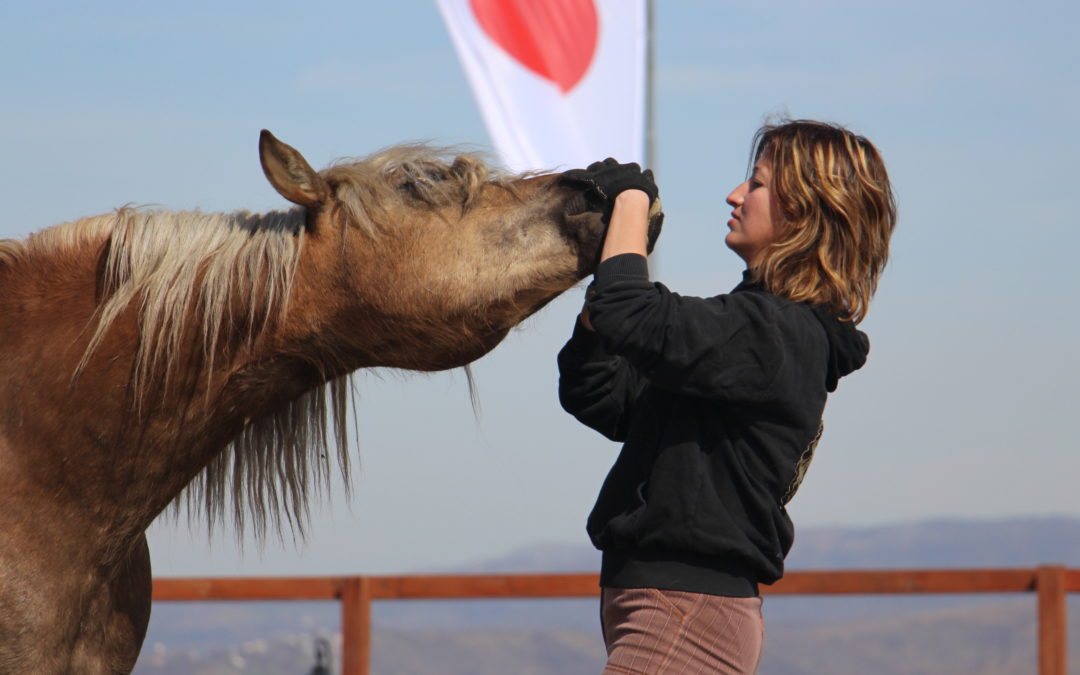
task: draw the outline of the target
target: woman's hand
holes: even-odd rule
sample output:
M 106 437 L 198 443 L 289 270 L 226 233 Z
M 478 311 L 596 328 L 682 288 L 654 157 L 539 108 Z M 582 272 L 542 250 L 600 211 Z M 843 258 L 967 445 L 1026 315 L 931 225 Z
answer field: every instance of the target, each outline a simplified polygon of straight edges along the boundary
M 588 186 L 605 201 L 603 219 L 609 223 L 600 260 L 622 253 L 638 253 L 643 256 L 647 256 L 649 208 L 658 197 L 658 190 L 651 170 L 642 171 L 637 163 L 621 164 L 611 157 L 601 161 L 592 163 L 587 168 L 567 171 L 562 174 L 562 181 Z
M 658 197 L 658 190 L 651 170 L 642 171 L 638 163 L 621 164 L 611 157 L 601 161 L 592 163 L 584 170 L 578 169 L 567 171 L 562 174 L 562 180 L 569 182 L 582 183 L 593 187 L 608 204 L 609 212 L 615 198 L 624 191 L 634 189 L 640 190 L 649 196 L 649 204 Z
M 642 171 L 637 163 L 620 164 L 610 157 L 601 162 L 595 162 L 587 168 L 564 172 L 562 180 L 589 186 L 605 200 L 604 218 L 608 224 L 599 262 L 618 255 L 630 253 L 648 257 L 648 244 L 649 210 L 652 203 L 659 195 L 651 170 Z M 592 330 L 587 307 L 583 307 L 579 317 L 582 324 L 587 329 Z M 587 291 L 586 302 L 589 298 Z

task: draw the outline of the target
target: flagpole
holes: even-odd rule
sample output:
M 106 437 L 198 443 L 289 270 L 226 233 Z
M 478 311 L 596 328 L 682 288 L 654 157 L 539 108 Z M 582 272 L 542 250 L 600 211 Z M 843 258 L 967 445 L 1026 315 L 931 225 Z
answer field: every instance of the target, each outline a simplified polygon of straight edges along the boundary
M 655 153 L 654 120 L 655 113 L 654 100 L 654 33 L 653 29 L 654 17 L 654 0 L 646 0 L 646 71 L 645 94 L 645 135 L 644 166 L 655 169 L 656 158 Z
M 654 0 L 645 0 L 646 6 L 646 41 L 645 92 L 645 143 L 643 163 L 645 167 L 656 171 L 656 150 L 654 130 L 655 111 L 654 94 L 654 8 Z M 660 257 L 655 250 L 649 257 L 650 274 L 654 279 L 659 272 L 660 264 Z

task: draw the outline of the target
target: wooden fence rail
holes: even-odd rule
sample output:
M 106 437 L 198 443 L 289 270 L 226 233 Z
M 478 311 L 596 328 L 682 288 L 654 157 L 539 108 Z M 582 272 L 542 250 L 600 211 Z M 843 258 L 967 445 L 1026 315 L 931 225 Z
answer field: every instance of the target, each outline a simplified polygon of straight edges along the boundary
M 340 600 L 342 607 L 342 675 L 369 675 L 372 600 L 423 599 L 558 598 L 599 596 L 597 574 L 517 574 L 509 575 L 367 576 L 321 577 L 211 578 L 155 578 L 152 598 L 156 601 L 239 600 Z M 1080 592 L 1080 570 L 1048 565 L 1027 569 L 790 571 L 781 582 L 761 590 L 767 595 L 1036 593 L 1038 607 L 1038 675 L 1066 675 L 1066 593 Z

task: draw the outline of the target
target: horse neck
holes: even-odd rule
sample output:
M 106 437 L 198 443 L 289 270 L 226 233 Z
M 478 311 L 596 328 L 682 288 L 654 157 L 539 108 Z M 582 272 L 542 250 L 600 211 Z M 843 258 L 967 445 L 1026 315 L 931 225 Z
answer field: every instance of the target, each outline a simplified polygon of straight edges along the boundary
M 323 375 L 300 360 L 280 356 L 284 345 L 270 334 L 239 336 L 228 332 L 244 321 L 228 321 L 228 312 L 246 306 L 243 298 L 216 293 L 211 276 L 229 277 L 230 268 L 208 257 L 191 283 L 203 285 L 200 297 L 211 297 L 221 310 L 215 331 L 208 332 L 205 315 L 194 311 L 198 305 L 188 304 L 179 326 L 161 343 L 173 346 L 165 371 L 147 371 L 142 382 L 132 381 L 141 366 L 140 353 L 154 327 L 131 299 L 116 307 L 93 348 L 94 325 L 108 306 L 97 303 L 103 267 L 108 268 L 104 237 L 92 238 L 47 253 L 45 247 L 29 245 L 18 265 L 3 263 L 3 292 L 0 296 L 0 395 L 5 415 L 0 418 L 0 441 L 18 460 L 19 471 L 9 472 L 3 480 L 11 490 L 49 486 L 58 499 L 90 505 L 86 512 L 141 528 L 252 420 L 272 411 L 316 384 Z M 249 216 L 241 223 L 248 238 L 281 220 L 280 214 Z M 168 304 L 183 293 L 157 290 Z M 267 328 L 272 320 L 262 315 L 252 320 Z M 265 248 L 250 254 L 249 260 L 266 255 Z M 253 288 L 252 284 L 235 283 L 234 288 Z M 278 291 L 263 290 L 262 300 Z M 132 299 L 148 289 L 133 289 Z M 110 246 L 118 246 L 115 230 Z M 211 368 L 209 354 L 218 357 Z M 282 230 L 280 237 L 295 236 Z

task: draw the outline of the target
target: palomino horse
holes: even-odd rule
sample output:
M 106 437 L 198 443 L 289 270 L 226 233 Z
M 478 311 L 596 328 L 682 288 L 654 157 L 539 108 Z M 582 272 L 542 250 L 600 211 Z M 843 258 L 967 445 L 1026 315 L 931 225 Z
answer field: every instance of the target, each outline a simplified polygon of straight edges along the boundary
M 302 523 L 308 492 L 326 482 L 330 440 L 344 448 L 345 391 L 340 379 L 356 368 L 379 366 L 429 371 L 463 366 L 491 350 L 515 325 L 592 271 L 603 229 L 597 204 L 578 186 L 562 184 L 557 175 L 503 178 L 469 155 L 446 161 L 424 147 L 402 147 L 316 173 L 299 153 L 264 130 L 260 139 L 261 166 L 275 190 L 298 207 L 260 215 L 126 210 L 56 226 L 21 241 L 0 241 L 0 673 L 123 673 L 132 670 L 149 620 L 151 574 L 144 530 L 191 483 L 195 502 L 215 521 L 231 503 L 236 520 L 256 526 Z M 662 218 L 658 206 L 653 212 L 654 236 Z

